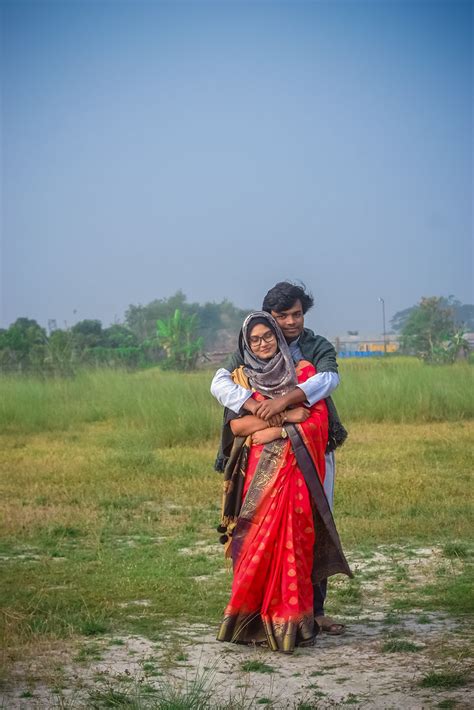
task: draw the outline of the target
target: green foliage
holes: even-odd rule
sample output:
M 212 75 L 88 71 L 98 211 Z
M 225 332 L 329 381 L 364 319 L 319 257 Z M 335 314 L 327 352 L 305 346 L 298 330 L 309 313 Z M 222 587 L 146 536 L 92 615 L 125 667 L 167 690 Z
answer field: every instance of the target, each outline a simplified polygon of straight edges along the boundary
M 228 342 L 229 337 L 233 338 L 238 332 L 248 311 L 235 307 L 230 301 L 224 300 L 220 303 L 208 302 L 203 305 L 196 303 L 188 303 L 185 295 L 180 289 L 173 296 L 163 299 L 157 299 L 146 305 L 130 305 L 125 315 L 126 326 L 133 332 L 140 342 L 149 341 L 155 337 L 157 320 L 166 321 L 173 316 L 177 309 L 185 316 L 197 315 L 198 324 L 196 328 L 196 335 L 203 338 L 204 349 L 210 349 Z
M 48 341 L 46 356 L 43 364 L 49 369 L 60 374 L 72 374 L 72 363 L 74 348 L 74 340 L 70 331 L 56 330 L 50 334 Z
M 47 343 L 46 331 L 34 320 L 26 318 L 18 318 L 7 330 L 3 330 L 0 336 L 0 368 L 5 370 L 22 371 L 32 368 L 43 362 L 45 355 Z
M 195 368 L 198 356 L 202 348 L 203 342 L 202 337 L 196 337 L 195 333 L 197 326 L 197 314 L 185 315 L 177 308 L 171 318 L 171 316 L 166 320 L 158 320 L 156 326 L 157 340 L 159 344 L 163 349 L 166 355 L 165 365 L 167 369 L 171 369 L 187 371 L 191 370 Z
M 436 297 L 422 298 L 420 304 L 411 310 L 403 325 L 401 333 L 401 343 L 403 351 L 413 353 L 427 362 L 436 363 L 454 362 L 460 352 L 469 349 L 461 330 L 457 329 L 452 308 L 444 306 L 443 299 Z
M 139 344 L 137 337 L 126 326 L 116 323 L 103 330 L 103 346 L 110 348 L 128 348 L 137 347 Z
M 101 320 L 82 320 L 71 327 L 71 332 L 76 346 L 80 349 L 97 346 L 102 344 L 102 340 L 103 334 Z
M 133 369 L 139 366 L 143 361 L 143 355 L 140 347 L 110 347 L 99 346 L 82 351 L 81 363 L 97 366 L 105 365 L 111 367 L 118 366 L 122 366 Z
M 107 328 L 103 328 L 101 321 L 96 319 L 85 319 L 65 330 L 55 329 L 47 336 L 46 332 L 36 321 L 21 317 L 7 329 L 0 329 L 0 372 L 31 372 L 67 376 L 73 375 L 83 366 L 125 367 L 132 369 L 154 365 L 164 360 L 165 368 L 188 370 L 195 366 L 199 353 L 203 348 L 210 349 L 216 347 L 229 352 L 234 348 L 236 334 L 246 313 L 229 302 L 199 304 L 188 303 L 185 295 L 181 290 L 169 298 L 156 300 L 145 306 L 130 306 L 127 311 L 125 324 L 116 323 Z
M 454 321 L 457 328 L 462 329 L 466 332 L 474 330 L 474 305 L 470 304 L 463 304 L 451 294 L 448 298 L 440 297 L 439 302 L 441 307 L 448 309 L 452 312 Z M 410 316 L 413 311 L 418 306 L 412 306 L 401 311 L 396 312 L 390 322 L 392 329 L 396 332 L 401 332 Z

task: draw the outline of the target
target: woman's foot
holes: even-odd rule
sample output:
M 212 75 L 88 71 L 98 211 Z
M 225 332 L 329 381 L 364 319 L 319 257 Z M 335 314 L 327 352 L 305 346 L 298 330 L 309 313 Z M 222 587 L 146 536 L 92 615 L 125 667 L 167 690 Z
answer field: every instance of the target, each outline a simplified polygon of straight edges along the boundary
M 340 635 L 346 632 L 346 626 L 339 622 L 328 616 L 316 616 L 315 620 L 319 627 L 321 632 L 325 632 L 329 635 Z

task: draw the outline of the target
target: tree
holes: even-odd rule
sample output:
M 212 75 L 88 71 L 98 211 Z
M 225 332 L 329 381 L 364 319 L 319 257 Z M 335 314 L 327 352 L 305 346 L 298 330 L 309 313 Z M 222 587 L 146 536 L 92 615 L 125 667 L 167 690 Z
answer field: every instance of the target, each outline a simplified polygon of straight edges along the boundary
M 85 319 L 77 323 L 71 328 L 71 332 L 75 346 L 81 350 L 88 348 L 102 345 L 103 341 L 103 335 L 102 324 L 100 320 L 90 319 Z
M 228 346 L 229 340 L 235 338 L 248 311 L 234 306 L 230 301 L 224 300 L 220 303 L 208 302 L 203 305 L 196 303 L 188 303 L 185 295 L 180 289 L 173 296 L 163 299 L 157 299 L 146 305 L 130 305 L 125 314 L 125 324 L 135 335 L 140 343 L 148 347 L 155 337 L 157 320 L 166 321 L 173 316 L 177 308 L 183 316 L 197 315 L 196 335 L 203 337 L 203 345 L 204 349 L 224 348 Z
M 466 344 L 459 329 L 456 325 L 453 309 L 444 305 L 447 300 L 437 297 L 422 298 L 420 303 L 411 309 L 402 327 L 401 338 L 402 349 L 415 354 L 427 362 L 448 362 L 453 361 Z
M 446 297 L 439 297 L 439 303 L 441 307 L 451 310 L 455 324 L 459 329 L 463 328 L 465 332 L 474 331 L 474 305 L 468 304 L 463 304 L 452 295 Z M 394 332 L 402 332 L 405 325 L 412 312 L 418 306 L 412 306 L 401 311 L 396 312 L 390 322 Z
M 45 359 L 45 364 L 49 366 L 51 370 L 63 374 L 70 374 L 72 370 L 73 336 L 69 330 L 55 329 L 50 335 L 48 340 L 47 355 Z
M 127 327 L 121 324 L 114 324 L 102 331 L 102 339 L 105 347 L 112 348 L 123 348 L 138 347 L 138 339 Z
M 15 369 L 22 370 L 41 366 L 44 360 L 46 350 L 47 340 L 46 331 L 35 320 L 22 317 L 20 317 L 6 330 L 3 331 L 0 342 L 1 352 L 0 365 L 6 369 Z
M 196 314 L 189 315 L 185 315 L 178 309 L 176 309 L 173 316 L 165 320 L 157 320 L 156 327 L 156 338 L 159 344 L 163 349 L 166 355 L 165 366 L 170 369 L 187 370 L 195 369 L 198 355 L 202 348 L 203 341 L 201 337 L 196 337 L 195 333 L 198 323 Z
M 141 305 L 130 305 L 125 314 L 125 324 L 136 337 L 142 342 L 155 336 L 157 320 L 166 320 L 172 316 L 178 308 L 182 314 L 189 315 L 194 312 L 197 312 L 198 304 L 187 304 L 185 294 L 179 289 L 174 295 L 168 298 L 160 299 L 155 299 L 145 306 Z

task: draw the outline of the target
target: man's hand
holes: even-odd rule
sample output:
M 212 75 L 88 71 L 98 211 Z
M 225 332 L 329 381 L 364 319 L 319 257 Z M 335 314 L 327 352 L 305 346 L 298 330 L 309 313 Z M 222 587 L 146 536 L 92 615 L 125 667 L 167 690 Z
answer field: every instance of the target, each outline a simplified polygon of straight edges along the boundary
M 256 415 L 256 410 L 259 404 L 256 400 L 251 397 L 249 397 L 245 402 L 242 407 L 242 409 L 254 415 Z
M 252 444 L 260 445 L 269 443 L 281 437 L 281 427 L 271 427 L 255 432 L 252 436 Z
M 283 416 L 284 422 L 293 423 L 301 423 L 306 421 L 311 415 L 311 413 L 309 409 L 305 407 L 297 407 L 285 411 L 282 416 Z
M 267 421 L 270 421 L 272 417 L 280 414 L 285 410 L 287 405 L 285 399 L 282 397 L 276 397 L 278 398 L 266 400 L 257 404 L 257 406 L 253 414 Z

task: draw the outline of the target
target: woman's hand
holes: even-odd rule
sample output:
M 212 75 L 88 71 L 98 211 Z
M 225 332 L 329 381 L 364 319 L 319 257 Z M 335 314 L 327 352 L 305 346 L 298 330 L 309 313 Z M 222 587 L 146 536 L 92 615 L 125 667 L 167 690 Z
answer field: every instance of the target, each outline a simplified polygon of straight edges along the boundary
M 266 444 L 271 442 L 281 437 L 281 427 L 271 427 L 255 432 L 252 436 L 252 444 L 259 445 Z
M 289 410 L 284 411 L 284 421 L 290 423 L 301 423 L 306 421 L 310 417 L 311 413 L 309 409 L 305 407 L 296 407 Z
M 284 413 L 280 413 L 280 414 L 275 415 L 268 420 L 267 425 L 270 427 L 281 427 L 285 421 L 286 421 L 284 417 Z

